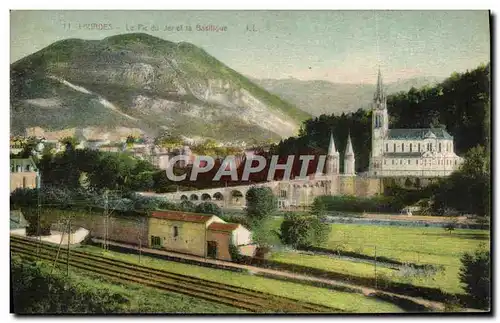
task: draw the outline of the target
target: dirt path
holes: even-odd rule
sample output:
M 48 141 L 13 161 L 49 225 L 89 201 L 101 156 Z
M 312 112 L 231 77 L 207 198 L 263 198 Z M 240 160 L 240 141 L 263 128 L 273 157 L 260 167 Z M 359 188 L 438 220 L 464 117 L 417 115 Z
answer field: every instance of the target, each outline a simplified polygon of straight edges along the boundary
M 148 248 L 141 248 L 142 252 L 180 258 L 195 261 L 201 263 L 207 263 L 229 267 L 244 269 L 254 273 L 262 273 L 287 278 L 293 280 L 305 280 L 330 285 L 334 287 L 345 287 L 355 289 L 366 296 L 377 293 L 404 298 L 431 309 L 435 311 L 444 311 L 445 307 L 443 303 L 405 295 L 392 293 L 369 287 L 358 285 L 345 283 L 341 281 L 316 277 L 312 276 L 284 271 L 265 268 L 219 260 L 201 257 Z M 138 250 L 137 246 L 114 242 L 108 242 L 108 244 L 123 248 L 129 249 Z M 96 243 L 101 244 L 105 242 L 100 239 L 91 239 Z

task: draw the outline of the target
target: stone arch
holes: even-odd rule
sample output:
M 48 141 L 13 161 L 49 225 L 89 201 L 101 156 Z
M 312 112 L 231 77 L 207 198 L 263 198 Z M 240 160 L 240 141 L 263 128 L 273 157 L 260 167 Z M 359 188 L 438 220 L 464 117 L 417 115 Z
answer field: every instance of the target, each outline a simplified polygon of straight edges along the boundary
M 244 197 L 244 194 L 239 190 L 232 190 L 231 193 L 231 197 Z
M 182 195 L 180 199 L 183 201 L 186 200 L 188 200 L 188 196 L 186 195 Z
M 224 200 L 224 197 L 222 193 L 220 192 L 216 192 L 215 194 L 214 192 L 213 199 L 214 199 L 218 201 L 220 201 Z
M 239 190 L 232 190 L 230 194 L 230 198 L 231 204 L 241 205 L 244 204 L 245 199 L 245 195 Z
M 195 201 L 199 200 L 199 199 L 198 195 L 194 194 L 192 194 L 191 193 L 190 200 L 194 201 L 192 200 L 197 200 Z
M 211 199 L 211 198 L 210 194 L 206 193 L 203 193 L 201 196 L 201 200 L 204 201 L 210 201 Z

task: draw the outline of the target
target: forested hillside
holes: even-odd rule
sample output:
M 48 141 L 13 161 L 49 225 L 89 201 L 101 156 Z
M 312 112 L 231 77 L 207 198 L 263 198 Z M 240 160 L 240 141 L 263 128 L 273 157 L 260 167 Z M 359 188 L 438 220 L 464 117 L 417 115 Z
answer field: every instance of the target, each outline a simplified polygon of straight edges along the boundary
M 388 107 L 390 118 L 390 128 L 445 127 L 455 140 L 455 150 L 457 154 L 462 156 L 471 148 L 477 145 L 489 146 L 490 127 L 490 63 L 464 73 L 454 73 L 442 82 L 434 86 L 428 86 L 394 94 L 388 97 Z M 322 115 L 304 122 L 299 136 L 283 140 L 277 145 L 273 147 L 273 151 L 282 155 L 294 154 L 308 148 L 316 148 L 326 153 L 329 142 L 329 134 L 332 130 L 337 150 L 341 153 L 341 172 L 343 168 L 343 153 L 346 147 L 348 134 L 350 130 L 356 157 L 356 168 L 358 172 L 367 170 L 368 166 L 371 147 L 371 112 L 360 109 L 353 113 L 337 115 Z

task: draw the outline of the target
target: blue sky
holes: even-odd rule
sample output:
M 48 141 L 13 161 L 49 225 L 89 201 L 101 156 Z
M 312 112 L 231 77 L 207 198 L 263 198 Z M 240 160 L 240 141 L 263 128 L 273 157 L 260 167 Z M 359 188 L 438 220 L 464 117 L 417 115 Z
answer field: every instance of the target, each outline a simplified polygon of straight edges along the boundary
M 485 11 L 11 11 L 11 63 L 56 41 L 67 38 L 98 39 L 126 32 L 131 27 L 140 24 L 147 26 L 155 25 L 162 29 L 167 25 L 175 27 L 183 25 L 183 31 L 147 31 L 152 35 L 171 41 L 187 41 L 199 46 L 232 68 L 248 76 L 260 78 L 287 78 L 292 77 L 305 80 L 319 79 L 343 83 L 374 83 L 379 64 L 387 82 L 418 76 L 432 76 L 445 77 L 455 71 L 461 72 L 490 61 L 489 13 Z M 196 25 L 210 25 L 226 27 L 227 31 L 198 31 Z M 82 25 L 91 23 L 108 24 L 109 30 L 87 30 Z M 191 26 L 192 31 L 185 31 L 187 25 Z M 66 29 L 71 23 L 71 30 Z

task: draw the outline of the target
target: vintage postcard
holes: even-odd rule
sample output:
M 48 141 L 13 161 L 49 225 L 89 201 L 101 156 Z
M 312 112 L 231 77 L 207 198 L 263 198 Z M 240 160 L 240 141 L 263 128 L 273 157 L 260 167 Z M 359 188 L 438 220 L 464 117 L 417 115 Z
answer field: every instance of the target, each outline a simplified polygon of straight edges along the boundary
M 13 10 L 10 14 L 10 192 L 11 313 L 20 314 L 320 314 L 491 313 L 490 227 L 491 207 L 491 118 L 490 11 L 465 11 L 76 11 Z

